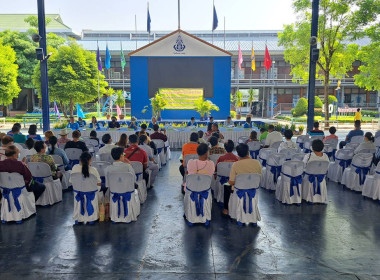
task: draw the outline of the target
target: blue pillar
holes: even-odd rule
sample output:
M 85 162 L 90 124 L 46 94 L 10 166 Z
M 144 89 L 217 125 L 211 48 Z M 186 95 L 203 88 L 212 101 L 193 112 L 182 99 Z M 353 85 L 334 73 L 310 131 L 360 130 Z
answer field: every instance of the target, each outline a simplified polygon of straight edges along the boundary
M 38 10 L 38 26 L 39 34 L 41 37 L 39 44 L 40 48 L 43 48 L 44 59 L 40 61 L 41 81 L 41 87 L 42 107 L 43 131 L 50 130 L 49 107 L 49 103 L 48 80 L 48 76 L 47 59 L 45 59 L 47 52 L 46 36 L 45 15 L 45 11 L 44 0 L 37 0 Z

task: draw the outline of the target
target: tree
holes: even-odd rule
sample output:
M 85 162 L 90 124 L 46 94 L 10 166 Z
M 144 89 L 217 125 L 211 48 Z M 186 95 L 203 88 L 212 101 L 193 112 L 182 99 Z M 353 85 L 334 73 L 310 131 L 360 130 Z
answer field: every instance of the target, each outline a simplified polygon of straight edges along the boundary
M 252 108 L 252 103 L 254 99 L 255 91 L 254 89 L 249 89 L 248 91 L 249 97 L 248 95 L 248 100 L 247 100 L 249 103 L 249 110 L 253 109 Z
M 315 96 L 315 108 L 322 108 L 323 106 L 323 104 L 321 100 L 318 96 Z
M 308 103 L 307 99 L 303 98 L 300 98 L 297 103 L 293 111 L 292 111 L 294 116 L 296 117 L 301 116 L 307 113 L 308 107 Z
M 241 107 L 243 103 L 242 102 L 242 93 L 241 91 L 237 91 L 235 94 L 235 98 L 234 98 L 236 111 L 238 111 L 240 115 L 241 113 Z
M 69 106 L 71 117 L 73 114 L 73 108 L 75 103 L 79 103 L 81 104 L 95 100 L 98 96 L 98 72 L 95 54 L 85 50 L 79 45 L 73 41 L 67 46 L 60 46 L 53 54 L 48 61 L 49 90 L 50 96 L 50 101 L 58 101 L 62 109 L 65 104 Z M 108 84 L 104 80 L 105 76 L 99 73 L 99 85 L 100 93 L 103 94 L 107 92 L 105 88 Z M 36 88 L 40 88 L 40 77 L 39 66 L 35 68 L 34 77 L 34 81 Z
M 318 40 L 320 51 L 320 57 L 317 63 L 317 78 L 322 79 L 324 83 L 324 99 L 328 100 L 328 88 L 331 77 L 342 78 L 352 69 L 352 65 L 357 56 L 358 48 L 357 44 L 347 44 L 346 42 L 358 36 L 357 31 L 377 19 L 372 8 L 380 5 L 378 0 L 321 0 L 320 5 L 318 33 Z M 308 68 L 310 55 L 309 50 L 310 47 L 309 42 L 311 26 L 311 1 L 307 0 L 293 0 L 293 7 L 298 16 L 298 20 L 294 24 L 286 25 L 283 32 L 279 34 L 279 44 L 285 47 L 284 57 L 286 61 L 290 63 L 292 68 L 291 73 L 293 80 L 302 83 L 307 83 L 309 76 Z M 327 102 L 325 105 L 325 112 L 329 111 Z M 328 114 L 324 114 L 327 121 L 328 119 Z
M 6 106 L 11 103 L 13 98 L 17 97 L 21 90 L 17 83 L 18 71 L 18 65 L 14 62 L 16 62 L 16 52 L 9 46 L 3 45 L 0 38 L 0 103 Z
M 338 102 L 337 98 L 333 95 L 329 95 L 328 98 L 328 103 L 329 105 L 335 103 L 333 102 L 337 103 Z M 323 103 L 324 103 L 325 105 L 326 101 L 325 99 Z

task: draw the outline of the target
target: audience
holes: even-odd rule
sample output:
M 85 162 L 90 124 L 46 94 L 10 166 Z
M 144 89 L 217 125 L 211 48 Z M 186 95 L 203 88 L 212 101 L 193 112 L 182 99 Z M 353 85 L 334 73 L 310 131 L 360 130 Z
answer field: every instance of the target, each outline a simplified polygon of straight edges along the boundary
M 92 116 L 91 123 L 89 124 L 89 128 L 92 129 L 100 129 L 100 126 L 95 116 Z
M 263 127 L 264 128 L 260 128 L 260 135 L 259 140 L 260 142 L 264 140 L 266 140 L 268 134 L 269 134 L 267 130 Z
M 319 129 L 319 122 L 314 122 L 313 127 L 315 129 L 311 130 L 310 130 L 308 134 L 311 136 L 324 136 L 324 132 L 323 131 Z
M 364 142 L 362 143 L 355 149 L 354 154 L 358 154 L 361 150 L 368 150 L 366 149 L 373 150 L 377 150 L 377 149 L 374 143 L 375 138 L 371 132 L 366 132 L 364 136 Z
M 37 134 L 37 125 L 33 124 L 31 125 L 30 126 L 28 130 L 28 134 L 27 138 L 32 138 L 34 140 L 42 140 L 41 136 Z
M 26 149 L 19 150 L 20 154 L 20 160 L 23 160 L 21 161 L 26 162 L 27 160 L 27 156 L 29 156 L 33 155 L 37 153 L 35 149 L 34 150 L 34 145 L 35 141 L 31 138 L 29 138 L 25 141 Z
M 94 130 L 93 129 L 90 133 L 90 139 L 96 140 L 98 144 L 96 144 L 98 145 L 94 147 L 99 147 L 99 138 L 97 136 L 97 132 Z
M 147 128 L 147 125 L 145 124 L 141 124 L 140 129 L 140 131 L 136 132 L 136 134 L 138 137 L 142 135 L 150 136 L 148 135 L 150 134 L 146 132 Z
M 246 117 L 246 121 L 243 126 L 243 128 L 246 128 L 244 129 L 248 128 L 252 128 L 251 117 Z
M 333 126 L 332 125 L 329 129 L 329 131 L 330 135 L 329 135 L 325 137 L 324 136 L 323 142 L 324 142 L 328 139 L 337 139 L 339 138 L 335 135 L 336 131 L 336 128 Z
M 210 150 L 209 151 L 209 155 L 218 154 L 225 154 L 226 152 L 224 148 L 218 146 L 219 141 L 218 143 L 218 138 L 214 136 L 212 136 L 211 138 L 210 136 L 209 142 L 211 146 Z
M 145 172 L 148 167 L 148 157 L 145 151 L 141 149 L 138 145 L 138 138 L 136 134 L 133 134 L 129 136 L 129 140 L 130 146 L 124 150 L 125 155 L 128 160 L 133 161 L 141 162 L 142 163 L 144 172 L 143 173 L 143 177 L 146 181 L 146 185 L 148 186 L 149 176 L 149 174 Z
M 198 142 L 199 144 L 203 143 L 207 144 L 206 140 L 204 138 L 203 140 L 204 132 L 201 130 L 199 130 L 198 133 Z
M 350 143 L 352 137 L 357 136 L 363 136 L 364 134 L 364 133 L 361 129 L 361 121 L 357 120 L 354 123 L 354 130 L 351 130 L 347 135 L 345 139 L 345 141 L 341 141 L 339 144 L 339 148 L 342 149 L 346 144 Z
M 95 176 L 97 180 L 98 191 L 100 191 L 101 187 L 101 179 L 97 169 L 91 166 L 92 157 L 90 153 L 87 151 L 85 151 L 81 154 L 80 159 L 80 163 L 73 166 L 71 173 L 71 174 L 80 173 L 82 174 L 84 178 L 89 178 L 91 174 Z M 70 176 L 70 183 L 72 183 L 71 178 Z
M 228 116 L 226 121 L 225 122 L 225 126 L 228 127 L 234 127 L 235 126 L 233 120 L 232 122 L 231 116 Z
M 14 143 L 24 144 L 27 138 L 27 137 L 20 132 L 21 127 L 19 126 L 15 126 L 15 124 L 12 128 L 13 137 Z
M 7 134 L 7 135 L 12 136 L 13 136 L 13 127 L 15 127 L 15 126 L 19 128 L 18 130 L 21 130 L 21 124 L 19 123 L 15 123 L 12 127 L 12 128 Z
M 80 117 L 78 117 L 78 121 L 77 122 L 80 128 L 81 126 L 82 128 L 86 126 L 87 124 L 85 120 L 84 120 Z
M 238 160 L 239 158 L 234 154 L 233 153 L 234 147 L 234 143 L 232 140 L 228 140 L 224 145 L 225 151 L 226 149 L 226 154 L 223 155 L 218 158 L 217 163 L 217 164 L 221 162 L 234 162 Z M 217 168 L 217 165 L 216 166 Z
M 137 121 L 135 117 L 133 117 L 132 116 L 131 121 L 128 127 L 128 128 L 136 130 L 138 129 L 138 125 Z
M 153 150 L 148 144 L 148 137 L 145 135 L 141 135 L 139 138 L 139 147 L 146 152 L 148 160 L 148 169 L 151 170 L 151 187 L 153 187 L 154 182 L 159 170 L 158 165 L 155 161 L 153 155 Z
M 62 144 L 63 145 L 64 145 L 71 140 L 67 137 L 68 133 L 66 129 L 62 129 L 59 133 L 60 138 L 58 140 L 58 145 Z
M 0 148 L 0 161 L 2 161 L 6 159 L 5 151 L 8 146 L 14 145 L 13 137 L 7 135 L 2 138 L 2 146 Z M 17 147 L 19 150 L 21 149 Z
M 128 139 L 126 134 L 124 133 L 123 132 L 120 136 L 119 140 L 115 145 L 124 149 L 126 149 L 128 146 Z
M 50 145 L 49 142 L 49 138 L 52 136 L 54 136 L 54 133 L 50 130 L 47 131 L 46 130 L 44 134 L 45 138 L 45 144 L 49 146 Z
M 114 161 L 111 165 L 107 167 L 105 173 L 107 174 L 113 172 L 120 172 L 127 173 L 129 172 L 135 175 L 135 172 L 129 161 L 124 155 L 124 149 L 120 147 L 116 147 L 111 150 L 111 155 Z M 135 181 L 135 176 L 133 176 L 133 177 Z
M 112 139 L 110 134 L 107 133 L 102 136 L 102 141 L 105 145 L 101 148 L 99 150 L 98 154 L 110 154 L 112 149 L 116 147 L 116 146 L 112 144 Z
M 33 162 L 42 162 L 48 164 L 51 170 L 52 175 L 54 179 L 56 179 L 60 176 L 57 174 L 57 170 L 56 165 L 52 156 L 46 154 L 46 146 L 44 142 L 42 141 L 36 141 L 34 147 L 37 153 L 31 156 L 30 161 Z
M 57 155 L 62 158 L 63 164 L 66 170 L 70 169 L 69 168 L 69 160 L 64 150 L 60 148 L 57 147 L 57 144 L 58 140 L 55 136 L 51 136 L 49 140 L 50 146 L 48 149 L 47 154 L 50 155 Z
M 228 205 L 231 193 L 234 191 L 234 186 L 237 175 L 242 174 L 251 173 L 262 174 L 262 167 L 259 161 L 251 158 L 249 152 L 249 148 L 247 144 L 239 144 L 236 148 L 237 153 L 239 157 L 238 161 L 234 162 L 231 168 L 228 184 L 224 185 L 224 208 L 222 212 L 224 215 L 228 215 Z
M 184 170 L 186 156 L 192 154 L 197 154 L 198 140 L 198 134 L 194 132 L 190 134 L 190 142 L 183 145 L 182 150 L 182 161 L 183 161 L 179 169 L 182 176 L 183 178 L 185 174 L 185 168 Z
M 114 116 L 111 117 L 111 122 L 108 123 L 108 128 L 112 129 L 115 128 L 120 128 L 120 123 L 118 122 L 117 121 L 116 117 Z
M 72 116 L 71 115 L 69 123 L 67 124 L 67 128 L 70 128 L 72 131 L 79 130 L 79 124 L 76 122 L 75 121 L 74 117 Z
M 81 149 L 83 153 L 84 152 L 88 151 L 88 149 L 86 145 L 83 141 L 80 140 L 81 134 L 79 130 L 76 130 L 72 132 L 72 140 L 66 143 L 65 147 L 64 148 L 65 150 L 69 148 L 74 148 Z
M 288 129 L 289 130 L 285 130 L 284 134 L 285 138 L 285 141 L 281 143 L 278 149 L 278 153 L 279 152 L 286 149 L 298 149 L 298 145 L 294 142 L 292 140 L 293 134 L 292 130 Z
M 312 153 L 306 154 L 303 160 L 303 161 L 306 165 L 308 162 L 315 161 L 325 161 L 329 162 L 329 158 L 324 152 L 323 154 L 324 145 L 322 141 L 322 140 L 317 139 L 312 142 Z
M 361 121 L 362 118 L 361 113 L 361 109 L 359 108 L 358 108 L 356 113 L 355 111 L 354 121 Z
M 273 144 L 277 142 L 282 142 L 282 138 L 283 138 L 281 133 L 275 130 L 273 125 L 269 125 L 268 130 L 268 134 L 265 140 L 265 146 L 263 147 L 267 148 L 269 147 Z
M 212 123 L 212 134 L 217 133 L 219 134 L 219 138 L 218 136 L 219 139 L 224 139 L 224 135 L 223 137 L 222 133 L 220 133 L 218 124 L 216 123 Z

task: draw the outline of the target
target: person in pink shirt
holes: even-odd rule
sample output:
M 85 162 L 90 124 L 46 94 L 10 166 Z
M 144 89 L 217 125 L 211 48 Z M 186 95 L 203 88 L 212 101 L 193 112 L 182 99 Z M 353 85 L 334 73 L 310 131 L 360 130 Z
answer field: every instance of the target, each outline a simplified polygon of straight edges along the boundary
M 338 138 L 335 134 L 337 130 L 335 130 L 337 129 L 333 126 L 329 128 L 329 131 L 330 135 L 325 137 L 323 140 L 324 143 L 326 141 L 324 140 L 331 139 L 338 139 Z

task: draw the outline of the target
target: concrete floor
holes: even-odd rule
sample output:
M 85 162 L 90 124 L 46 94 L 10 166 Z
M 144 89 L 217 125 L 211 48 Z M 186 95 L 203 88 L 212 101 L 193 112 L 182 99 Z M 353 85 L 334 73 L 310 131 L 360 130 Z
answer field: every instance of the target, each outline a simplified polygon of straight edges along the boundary
M 21 225 L 12 224 L 0 225 L 0 279 L 187 279 L 380 279 L 380 203 L 364 199 L 358 194 L 345 190 L 333 183 L 328 184 L 329 205 L 285 206 L 276 201 L 274 194 L 263 190 L 259 190 L 259 207 L 262 217 L 257 228 L 237 226 L 235 222 L 221 216 L 221 210 L 214 202 L 212 221 L 209 229 L 202 226 L 188 227 L 183 218 L 183 197 L 179 189 L 181 178 L 178 169 L 178 152 L 174 152 L 172 161 L 160 172 L 154 189 L 149 190 L 147 202 L 142 206 L 139 220 L 131 224 L 100 223 L 86 226 L 73 226 L 72 214 L 73 204 L 73 193 L 64 192 L 63 202 L 48 208 L 38 208 L 38 215 L 27 220 Z

